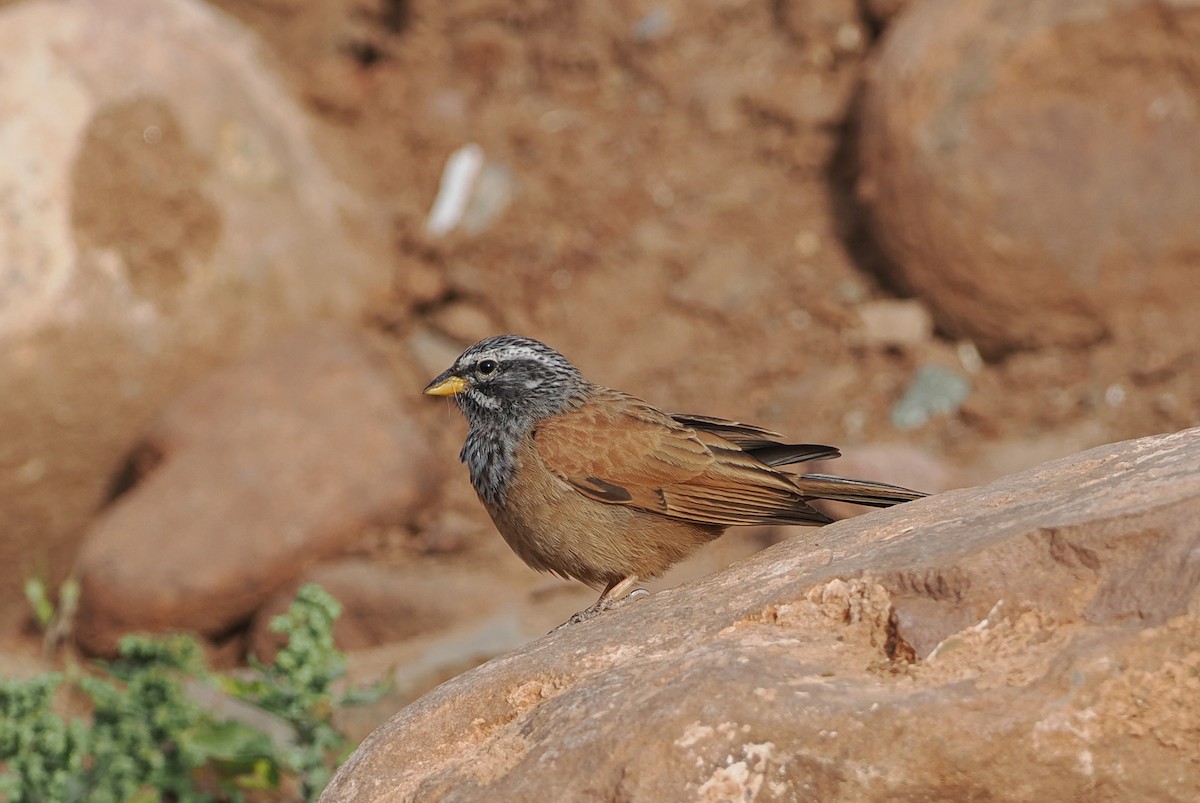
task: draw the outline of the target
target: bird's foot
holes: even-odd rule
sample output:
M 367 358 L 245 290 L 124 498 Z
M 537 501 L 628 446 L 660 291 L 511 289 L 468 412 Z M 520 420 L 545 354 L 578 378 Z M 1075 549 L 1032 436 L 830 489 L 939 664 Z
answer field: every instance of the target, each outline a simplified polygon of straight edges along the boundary
M 561 630 L 571 625 L 577 624 L 594 618 L 607 611 L 620 607 L 633 600 L 649 596 L 651 592 L 642 588 L 637 588 L 624 597 L 616 598 L 604 594 L 591 606 L 574 614 L 565 622 L 554 628 L 551 633 Z

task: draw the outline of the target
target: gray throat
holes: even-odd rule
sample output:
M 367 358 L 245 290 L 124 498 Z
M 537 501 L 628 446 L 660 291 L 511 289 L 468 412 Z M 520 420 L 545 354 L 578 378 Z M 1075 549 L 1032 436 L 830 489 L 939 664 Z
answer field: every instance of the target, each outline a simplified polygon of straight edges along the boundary
M 471 428 L 460 453 L 460 459 L 468 468 L 472 484 L 480 498 L 489 506 L 499 507 L 504 504 L 510 484 L 516 470 L 516 447 L 528 429 L 527 425 L 522 432 L 520 427 L 506 428 Z

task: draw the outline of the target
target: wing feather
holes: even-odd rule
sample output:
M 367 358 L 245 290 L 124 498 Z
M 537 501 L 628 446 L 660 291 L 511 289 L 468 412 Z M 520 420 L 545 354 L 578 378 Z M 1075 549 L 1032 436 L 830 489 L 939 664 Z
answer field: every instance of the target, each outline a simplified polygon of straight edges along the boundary
M 732 443 L 761 462 L 771 466 L 779 466 L 814 460 L 832 459 L 841 456 L 838 448 L 816 444 L 789 444 L 780 442 L 781 434 L 757 426 L 705 416 L 674 414 L 670 417 L 677 423 L 694 429 L 703 442 L 708 437 L 715 436 L 726 443 Z
M 592 400 L 577 410 L 540 420 L 534 431 L 536 452 L 549 470 L 584 495 L 606 504 L 619 504 L 698 523 L 725 525 L 777 522 L 814 524 L 827 523 L 830 519 L 809 506 L 792 480 L 744 449 L 751 444 L 769 448 L 788 446 L 767 438 L 780 436 L 760 428 L 698 416 L 670 417 L 637 398 L 606 389 L 598 389 Z M 803 447 L 820 449 L 820 454 L 828 457 L 829 447 Z

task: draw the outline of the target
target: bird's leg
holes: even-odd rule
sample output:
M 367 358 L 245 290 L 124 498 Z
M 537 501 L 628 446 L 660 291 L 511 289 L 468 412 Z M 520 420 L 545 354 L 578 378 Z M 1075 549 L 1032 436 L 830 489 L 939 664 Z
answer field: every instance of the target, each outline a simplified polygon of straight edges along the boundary
M 639 579 L 635 574 L 610 583 L 593 605 L 572 615 L 567 621 L 555 628 L 557 630 L 595 617 L 606 611 L 616 608 L 632 600 L 650 595 L 646 589 L 635 589 L 624 595 Z

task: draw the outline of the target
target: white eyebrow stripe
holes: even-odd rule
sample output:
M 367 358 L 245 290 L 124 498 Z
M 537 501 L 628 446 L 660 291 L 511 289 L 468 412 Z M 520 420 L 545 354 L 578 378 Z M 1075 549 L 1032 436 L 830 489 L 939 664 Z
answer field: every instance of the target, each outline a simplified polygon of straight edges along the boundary
M 484 359 L 504 360 L 523 359 L 529 359 L 542 364 L 551 364 L 552 358 L 542 350 L 527 346 L 509 345 L 480 351 L 470 355 L 470 363 L 474 364 Z

